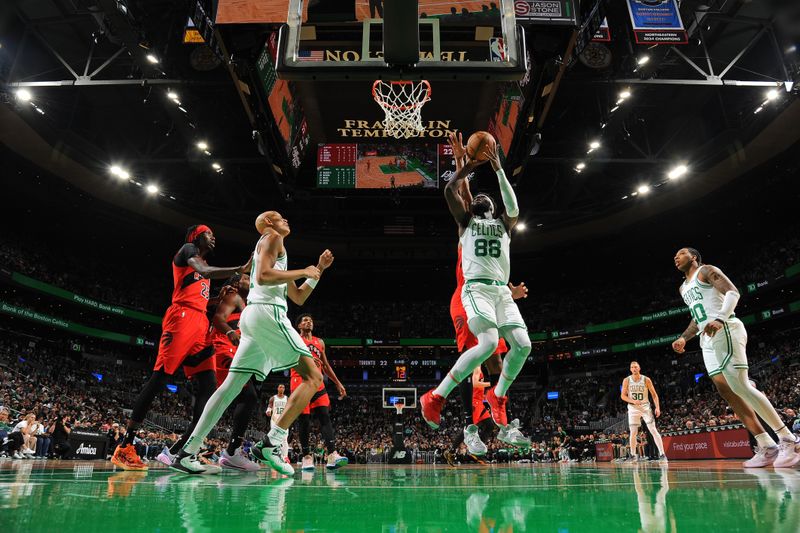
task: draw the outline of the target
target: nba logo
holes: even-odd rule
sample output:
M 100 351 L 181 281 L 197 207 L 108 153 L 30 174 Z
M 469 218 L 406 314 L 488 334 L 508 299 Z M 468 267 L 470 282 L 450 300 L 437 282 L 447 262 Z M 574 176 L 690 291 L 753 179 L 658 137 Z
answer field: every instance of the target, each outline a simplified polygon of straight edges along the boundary
M 490 61 L 506 61 L 506 56 L 503 38 L 501 37 L 494 37 L 490 39 Z

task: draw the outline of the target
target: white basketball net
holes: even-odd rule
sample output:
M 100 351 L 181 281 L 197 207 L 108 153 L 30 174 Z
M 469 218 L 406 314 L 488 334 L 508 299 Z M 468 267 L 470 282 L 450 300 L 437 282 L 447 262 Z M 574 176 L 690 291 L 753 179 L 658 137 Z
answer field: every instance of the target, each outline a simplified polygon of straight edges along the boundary
M 373 85 L 372 93 L 375 100 L 385 112 L 384 129 L 388 135 L 398 139 L 416 137 L 424 131 L 421 118 L 421 107 L 430 100 L 431 88 L 429 82 L 424 80 L 418 82 L 406 81 L 399 81 L 385 82 L 381 80 L 376 80 Z

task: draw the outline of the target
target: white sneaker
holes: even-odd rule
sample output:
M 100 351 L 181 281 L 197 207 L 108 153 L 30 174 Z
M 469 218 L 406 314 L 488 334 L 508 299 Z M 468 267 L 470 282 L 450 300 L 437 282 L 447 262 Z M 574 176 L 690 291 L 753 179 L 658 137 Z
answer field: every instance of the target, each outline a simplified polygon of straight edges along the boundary
M 473 455 L 480 456 L 485 455 L 488 451 L 486 444 L 481 440 L 478 427 L 474 424 L 470 424 L 464 428 L 463 432 L 465 444 L 469 453 Z
M 219 462 L 222 467 L 241 471 L 252 472 L 257 472 L 261 468 L 254 462 L 247 457 L 240 446 L 232 456 L 228 454 L 227 450 L 223 450 Z
M 290 476 L 294 474 L 294 468 L 281 457 L 281 446 L 272 446 L 268 435 L 266 445 L 262 440 L 252 446 L 251 453 L 260 461 L 266 463 L 272 468 L 282 475 Z
M 157 456 L 157 460 L 169 468 L 175 460 L 176 456 L 170 453 L 169 447 L 164 446 L 160 454 Z
M 750 459 L 743 463 L 743 467 L 748 468 L 763 468 L 772 465 L 776 460 L 779 454 L 779 446 L 771 446 L 767 447 L 755 446 L 755 455 Z
M 198 475 L 206 473 L 206 466 L 199 461 L 196 455 L 191 455 L 178 458 L 170 465 L 170 469 L 179 472 L 187 474 Z
M 18 450 L 12 454 L 13 459 L 23 459 L 23 457 Z
M 329 470 L 334 470 L 349 464 L 349 459 L 346 457 L 340 455 L 335 451 L 329 454 L 328 453 L 326 468 Z
M 520 424 L 519 419 L 515 419 L 505 427 L 501 427 L 498 436 L 498 440 L 507 444 L 517 447 L 525 448 L 530 446 L 531 442 L 530 438 L 523 435 L 519 428 Z
M 666 455 L 665 454 L 661 454 L 658 458 L 658 461 L 663 464 L 664 463 L 668 463 L 668 459 Z
M 792 434 L 792 439 L 781 438 L 779 444 L 779 454 L 773 464 L 773 467 L 778 468 L 790 468 L 800 463 L 800 439 Z
M 315 470 L 314 460 L 311 455 L 303 456 L 301 464 L 301 471 L 311 471 Z
M 31 457 L 35 455 L 35 452 L 29 448 L 25 447 L 23 448 L 22 449 L 22 454 Z

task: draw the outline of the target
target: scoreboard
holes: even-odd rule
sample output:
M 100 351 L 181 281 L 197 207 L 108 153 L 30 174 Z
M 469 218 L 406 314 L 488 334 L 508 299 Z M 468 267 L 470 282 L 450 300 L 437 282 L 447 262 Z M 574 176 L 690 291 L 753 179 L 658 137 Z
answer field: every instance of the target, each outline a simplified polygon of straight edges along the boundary
M 357 144 L 323 144 L 318 147 L 317 164 L 317 185 L 321 188 L 330 188 L 347 189 L 356 187 L 356 174 Z

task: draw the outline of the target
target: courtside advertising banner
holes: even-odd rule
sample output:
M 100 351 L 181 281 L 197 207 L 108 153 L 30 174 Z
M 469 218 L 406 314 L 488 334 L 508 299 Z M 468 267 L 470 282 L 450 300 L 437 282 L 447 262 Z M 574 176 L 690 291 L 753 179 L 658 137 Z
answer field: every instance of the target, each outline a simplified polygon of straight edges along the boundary
M 688 38 L 680 16 L 677 0 L 626 0 L 637 45 L 638 44 L 687 44 Z
M 749 433 L 743 428 L 714 431 L 706 431 L 682 435 L 662 435 L 666 454 L 669 460 L 680 459 L 715 459 L 734 458 L 745 459 L 750 458 L 753 454 L 749 439 Z
M 596 461 L 599 462 L 611 462 L 613 459 L 613 446 L 611 442 L 606 442 L 602 443 L 595 443 Z

